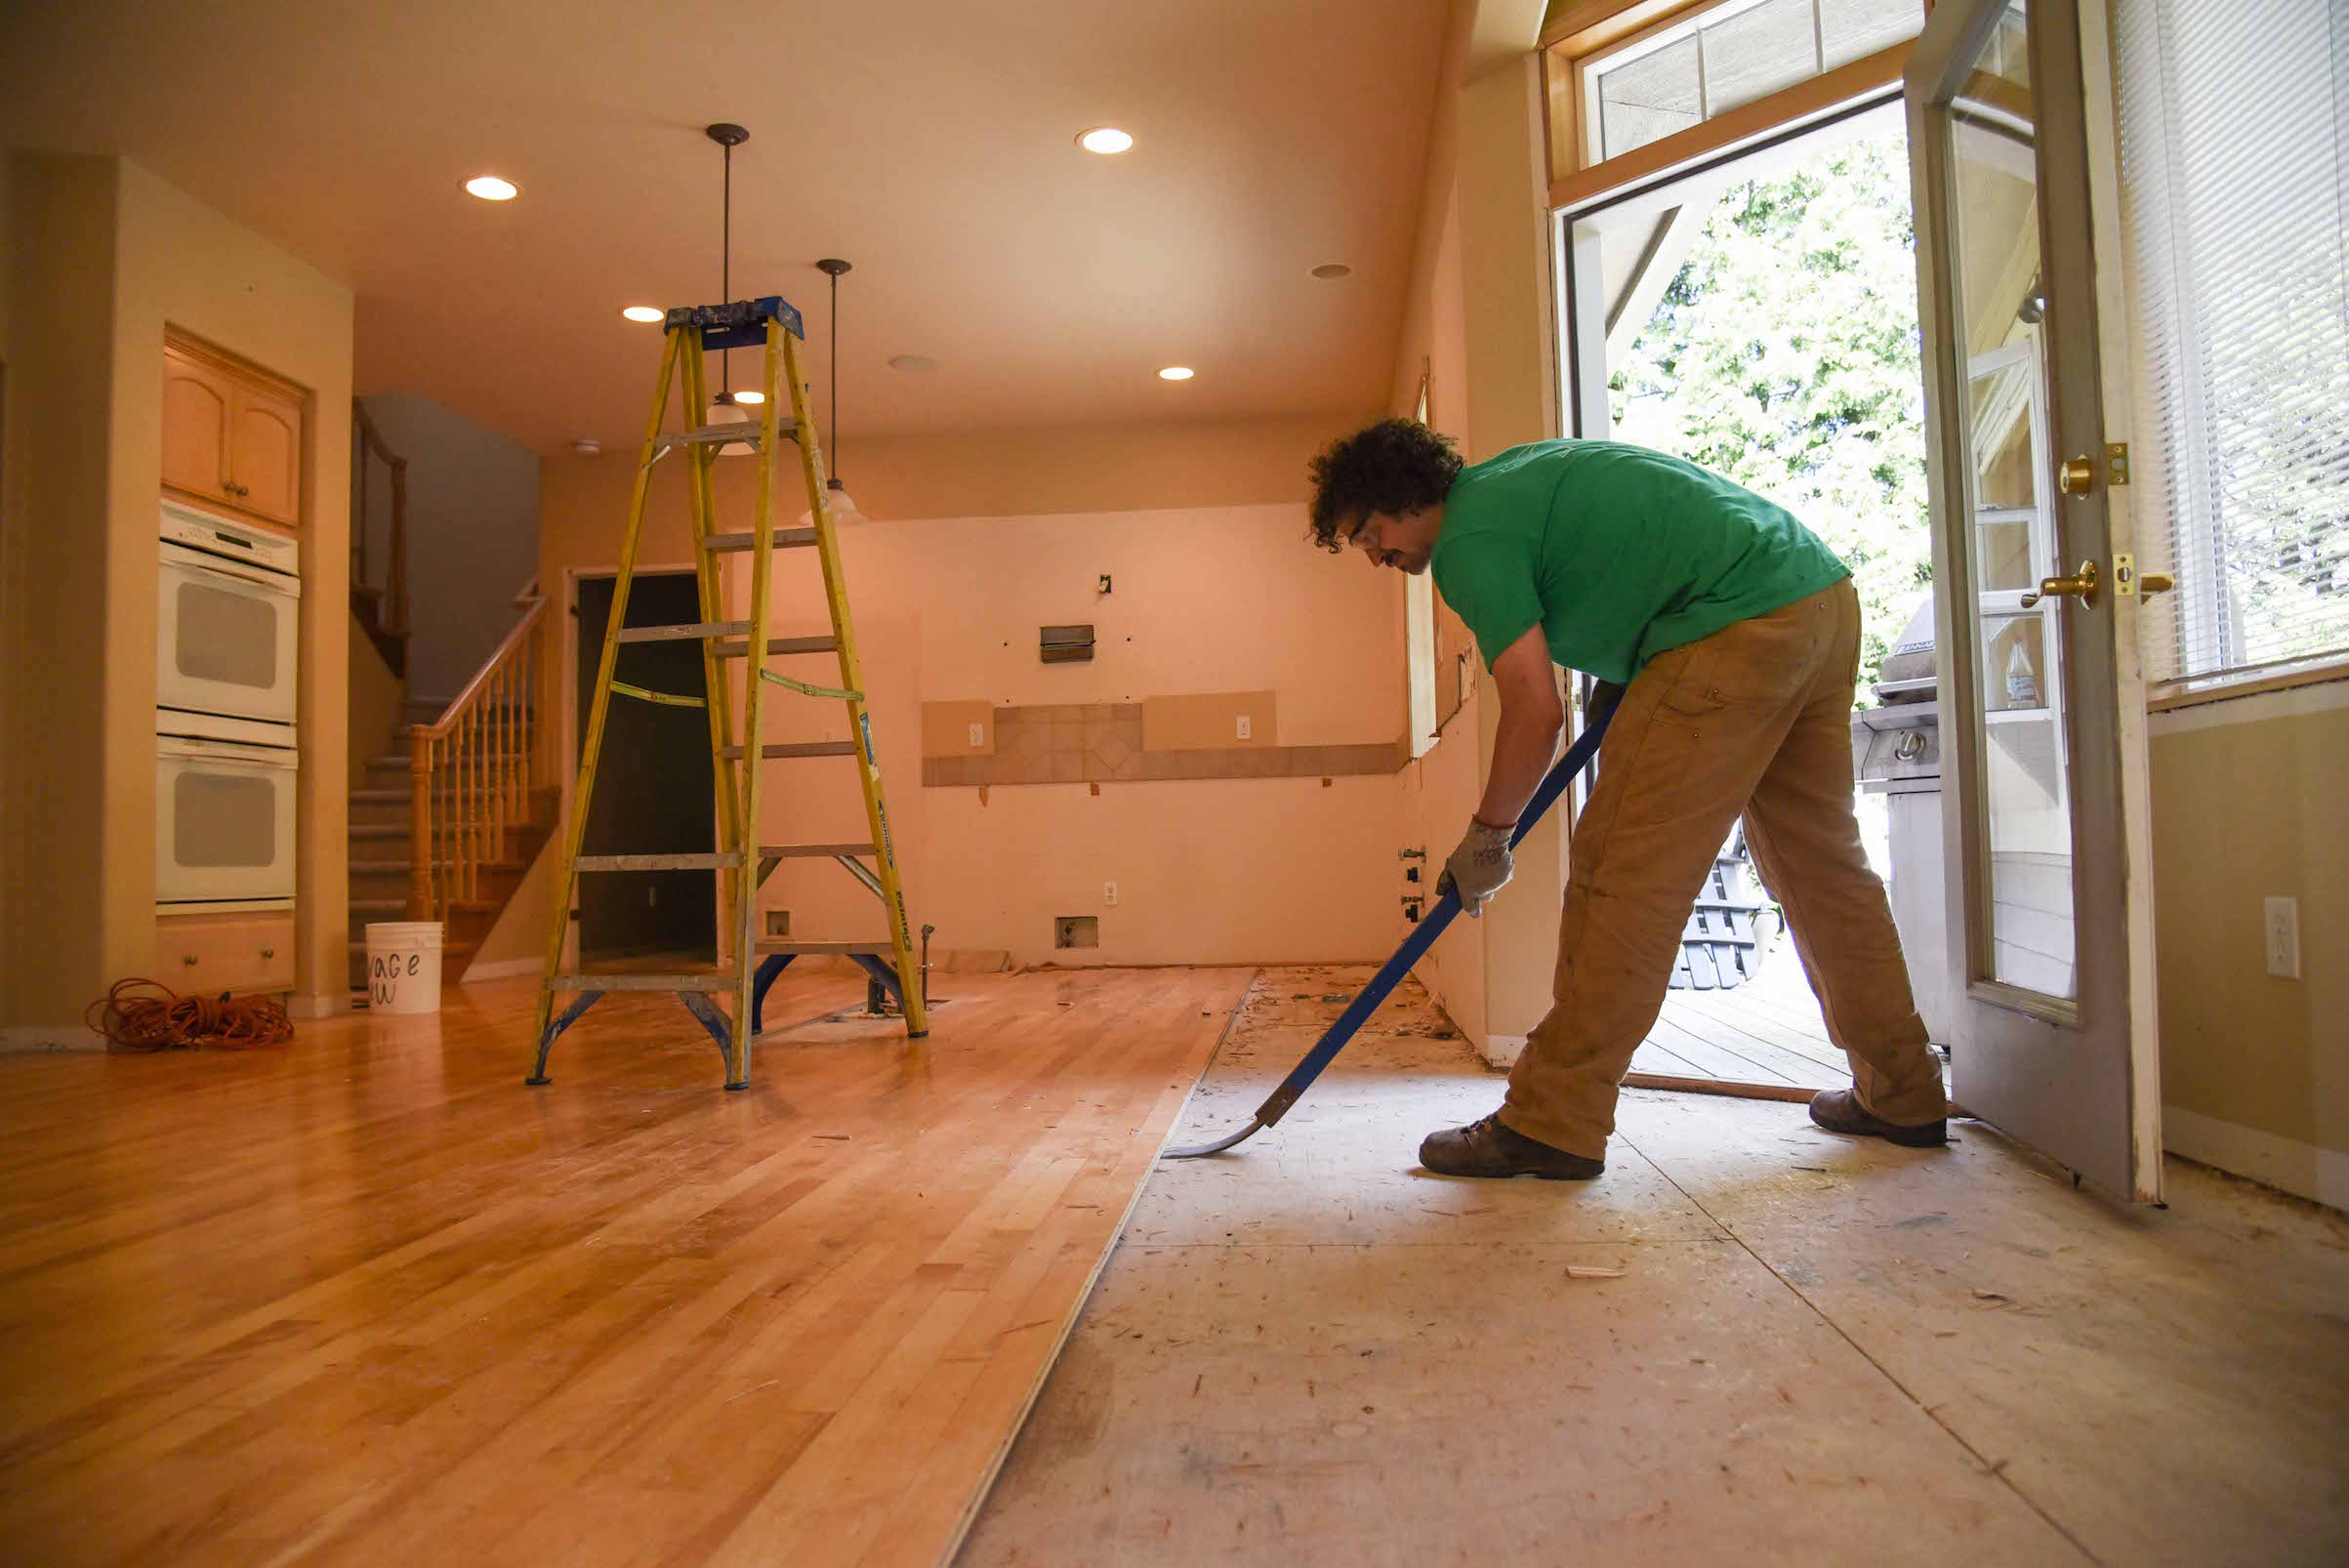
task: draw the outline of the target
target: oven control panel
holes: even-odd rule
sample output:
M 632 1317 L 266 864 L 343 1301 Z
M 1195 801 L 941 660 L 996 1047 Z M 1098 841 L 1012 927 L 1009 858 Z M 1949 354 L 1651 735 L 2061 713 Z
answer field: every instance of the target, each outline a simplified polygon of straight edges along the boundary
M 299 575 L 299 541 L 266 529 L 219 517 L 168 500 L 161 506 L 160 536 L 162 540 L 291 577 Z

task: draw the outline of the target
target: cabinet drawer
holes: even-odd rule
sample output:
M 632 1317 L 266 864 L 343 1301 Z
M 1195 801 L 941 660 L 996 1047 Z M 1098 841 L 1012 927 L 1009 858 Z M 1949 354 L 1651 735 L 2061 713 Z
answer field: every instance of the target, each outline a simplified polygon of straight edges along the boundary
M 289 992 L 294 986 L 295 918 L 290 910 L 251 915 L 233 914 L 158 917 L 157 925 L 157 963 L 153 977 L 182 994 L 217 995 L 222 992 Z

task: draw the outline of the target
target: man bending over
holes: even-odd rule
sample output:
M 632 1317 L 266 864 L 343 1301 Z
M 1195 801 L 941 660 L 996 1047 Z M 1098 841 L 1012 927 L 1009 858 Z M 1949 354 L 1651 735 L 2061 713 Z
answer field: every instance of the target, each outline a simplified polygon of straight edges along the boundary
M 1659 1013 L 1693 900 L 1740 813 L 1760 873 L 1779 900 L 1831 1036 L 1851 1061 L 1854 1087 L 1816 1095 L 1810 1116 L 1825 1129 L 1924 1147 L 1945 1142 L 1946 1100 L 1881 885 L 1867 863 L 1856 822 L 1849 719 L 1858 672 L 1860 614 L 1848 568 L 1788 512 L 1699 467 L 1631 445 L 1573 439 L 1528 443 L 1465 468 L 1448 440 L 1414 421 L 1386 420 L 1337 442 L 1313 462 L 1312 534 L 1333 553 L 1351 543 L 1377 565 L 1426 573 L 1473 635 L 1499 688 L 1502 707 L 1489 777 L 1476 813 L 1440 878 L 1472 916 L 1511 877 L 1510 831 L 1553 759 L 1564 724 L 1555 664 L 1622 688 L 1601 752 L 1596 786 L 1573 832 L 1550 1011 L 1529 1037 L 1498 1113 L 1425 1138 L 1420 1159 L 1440 1175 L 1585 1179 L 1601 1174 L 1621 1079 Z

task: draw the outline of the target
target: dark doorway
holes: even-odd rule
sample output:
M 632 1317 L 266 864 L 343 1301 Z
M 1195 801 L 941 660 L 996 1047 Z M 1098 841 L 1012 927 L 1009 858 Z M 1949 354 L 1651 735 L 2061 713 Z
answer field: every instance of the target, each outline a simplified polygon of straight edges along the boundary
M 616 694 L 611 700 L 583 843 L 583 854 L 709 852 L 716 847 L 716 810 L 706 710 L 649 703 Z M 578 878 L 579 946 L 582 960 L 659 953 L 714 961 L 717 952 L 714 871 L 589 873 Z M 696 697 L 704 695 L 700 642 L 680 640 L 621 645 L 614 679 L 644 689 Z M 576 728 L 583 747 L 593 702 L 596 670 L 614 596 L 614 577 L 586 577 L 578 580 Z M 631 627 L 690 623 L 700 620 L 695 579 L 690 572 L 636 575 L 624 624 Z

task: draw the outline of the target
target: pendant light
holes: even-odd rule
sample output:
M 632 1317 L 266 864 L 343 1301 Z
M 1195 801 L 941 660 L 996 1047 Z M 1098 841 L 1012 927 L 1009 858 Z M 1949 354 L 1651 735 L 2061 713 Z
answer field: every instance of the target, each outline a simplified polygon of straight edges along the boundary
M 738 124 L 720 122 L 707 126 L 704 134 L 722 147 L 723 171 L 721 221 L 721 304 L 731 303 L 730 280 L 730 162 L 732 149 L 748 140 L 750 132 Z M 721 389 L 714 396 L 705 416 L 709 425 L 756 423 L 750 409 L 737 401 L 730 383 L 730 350 L 721 350 Z M 733 457 L 749 455 L 756 449 L 748 442 L 727 442 L 718 448 L 718 456 Z
M 837 414 L 840 368 L 838 345 L 838 286 L 841 275 L 852 269 L 850 262 L 835 258 L 817 260 L 815 266 L 829 276 L 831 283 L 831 322 L 830 388 L 831 414 L 823 431 L 831 442 L 836 471 L 827 480 L 827 503 L 836 522 L 850 523 L 866 520 L 836 473 L 840 438 Z M 812 522 L 811 509 L 802 515 L 801 523 Z

